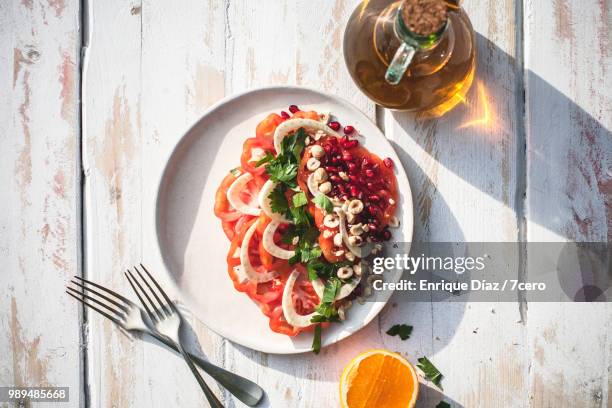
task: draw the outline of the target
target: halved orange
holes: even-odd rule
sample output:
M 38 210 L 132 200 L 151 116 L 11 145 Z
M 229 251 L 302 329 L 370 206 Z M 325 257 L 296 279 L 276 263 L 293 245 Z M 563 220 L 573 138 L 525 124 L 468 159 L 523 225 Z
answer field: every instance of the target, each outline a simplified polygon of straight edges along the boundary
M 399 354 L 385 350 L 375 349 L 360 354 L 356 357 L 345 367 L 340 380 L 340 399 L 342 408 L 413 408 L 418 396 L 418 378 L 415 370 L 411 364 Z

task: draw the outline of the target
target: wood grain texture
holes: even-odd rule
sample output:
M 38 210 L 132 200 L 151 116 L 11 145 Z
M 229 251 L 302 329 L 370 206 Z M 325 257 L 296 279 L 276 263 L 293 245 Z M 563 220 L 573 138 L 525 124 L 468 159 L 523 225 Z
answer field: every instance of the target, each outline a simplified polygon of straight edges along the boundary
M 223 6 L 218 2 L 183 2 L 179 4 L 155 1 L 130 2 L 91 2 L 91 34 L 84 87 L 85 114 L 84 150 L 87 166 L 86 192 L 87 196 L 88 276 L 132 296 L 122 271 L 142 261 L 153 271 L 160 271 L 162 263 L 157 254 L 155 236 L 152 229 L 153 209 L 147 203 L 155 202 L 156 184 L 160 165 L 187 126 L 194 122 L 210 104 L 223 96 L 224 26 Z M 103 319 L 92 315 L 89 348 L 91 406 L 207 406 L 201 392 L 182 359 L 155 344 L 133 341 Z M 202 352 L 223 365 L 223 344 L 219 337 L 201 329 L 194 322 L 194 329 L 199 337 Z
M 80 227 L 79 213 L 80 197 L 77 150 L 79 133 L 78 119 L 79 11 L 78 1 L 67 0 L 59 2 L 5 1 L 0 4 L 0 118 L 3 130 L 0 140 L 0 185 L 0 258 L 3 268 L 0 278 L 0 331 L 0 385 L 5 386 L 69 386 L 71 406 L 78 406 L 83 396 L 81 387 L 80 317 L 76 303 L 63 293 L 63 287 L 71 276 L 81 272 L 78 266 Z
M 559 0 L 552 2 L 527 1 L 525 5 L 525 47 L 527 162 L 527 237 L 529 241 L 556 241 L 609 242 L 612 234 L 612 110 L 610 66 L 612 62 L 610 25 L 612 17 L 612 6 L 609 2 L 593 1 Z M 561 304 L 530 304 L 527 312 L 529 349 L 531 354 L 529 389 L 533 406 L 585 407 L 609 406 L 612 402 L 611 378 L 612 366 L 612 307 L 609 303 L 587 304 L 565 303 Z
M 463 4 L 475 27 L 478 52 L 476 79 L 464 103 L 439 120 L 425 120 L 412 114 L 385 113 L 385 132 L 394 144 L 410 179 L 415 205 L 415 241 L 515 242 L 519 235 L 516 201 L 518 181 L 515 164 L 520 154 L 518 147 L 518 129 L 521 125 L 522 112 L 518 111 L 516 101 L 518 90 L 515 85 L 520 77 L 520 67 L 515 58 L 517 52 L 516 29 L 521 23 L 520 16 L 515 13 L 513 1 L 470 1 Z M 386 338 L 386 348 L 401 350 L 412 362 L 424 355 L 429 357 L 445 376 L 443 392 L 432 385 L 422 388 L 421 400 L 424 406 L 435 406 L 442 398 L 459 406 L 528 406 L 527 381 L 528 361 L 523 340 L 525 328 L 520 322 L 519 307 L 510 303 L 473 303 L 465 304 L 443 303 L 407 303 L 398 301 L 396 307 L 388 308 L 381 319 L 385 328 L 401 320 L 415 327 L 412 338 L 405 342 Z
M 547 4 L 525 1 L 525 10 L 516 9 L 515 2 L 476 0 L 464 3 L 477 31 L 478 67 L 476 82 L 465 104 L 438 121 L 429 121 L 407 114 L 385 112 L 380 123 L 397 150 L 411 181 L 415 206 L 416 241 L 515 241 L 526 234 L 531 240 L 572 239 L 610 239 L 610 121 L 609 78 L 609 4 L 592 2 L 583 10 L 576 0 Z M 86 174 L 87 270 L 90 277 L 130 293 L 120 270 L 142 260 L 158 269 L 162 267 L 150 222 L 159 166 L 185 129 L 219 98 L 261 85 L 296 84 L 311 86 L 347 98 L 374 119 L 377 109 L 353 86 L 342 59 L 342 35 L 347 18 L 359 1 L 188 1 L 172 3 L 150 0 L 128 3 L 115 0 L 108 2 L 93 2 L 90 40 L 83 98 L 85 104 L 83 150 Z M 264 406 L 337 406 L 337 381 L 342 367 L 359 351 L 379 347 L 400 351 L 413 362 L 422 355 L 429 356 L 445 375 L 444 391 L 424 383 L 420 405 L 433 407 L 443 398 L 460 406 L 599 406 L 610 400 L 610 308 L 605 305 L 528 305 L 526 312 L 514 304 L 437 304 L 391 302 L 378 319 L 350 338 L 324 350 L 321 355 L 277 356 L 252 351 L 219 338 L 194 319 L 189 319 L 203 352 L 217 363 L 256 381 L 268 391 Z M 131 341 L 108 324 L 90 315 L 89 385 L 92 406 L 205 406 L 199 390 L 181 360 L 155 345 Z M 412 338 L 404 343 L 383 333 L 400 321 L 416 326 Z M 230 396 L 217 389 L 226 406 L 242 406 Z M 527 181 L 524 172 L 525 140 L 527 144 Z M 523 80 L 526 85 L 526 109 L 523 113 Z M 586 342 L 577 332 L 593 333 Z M 551 145 L 549 133 L 559 135 L 556 143 Z

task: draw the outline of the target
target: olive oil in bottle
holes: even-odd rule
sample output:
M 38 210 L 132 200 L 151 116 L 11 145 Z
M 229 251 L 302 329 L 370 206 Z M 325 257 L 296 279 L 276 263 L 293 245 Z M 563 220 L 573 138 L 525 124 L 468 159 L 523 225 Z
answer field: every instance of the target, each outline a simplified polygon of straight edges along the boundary
M 457 3 L 450 0 L 365 0 L 355 9 L 350 18 L 344 36 L 344 54 L 347 67 L 353 79 L 361 90 L 376 103 L 392 110 L 424 112 L 430 116 L 441 116 L 463 100 L 472 83 L 475 71 L 476 52 L 474 31 L 467 15 Z

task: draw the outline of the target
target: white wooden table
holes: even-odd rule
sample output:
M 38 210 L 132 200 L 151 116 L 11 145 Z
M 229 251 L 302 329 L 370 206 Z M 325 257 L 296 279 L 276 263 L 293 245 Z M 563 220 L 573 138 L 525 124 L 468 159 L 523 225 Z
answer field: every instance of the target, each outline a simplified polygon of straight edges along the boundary
M 211 104 L 225 96 L 260 85 L 295 84 L 311 86 L 349 99 L 376 121 L 396 147 L 414 190 L 416 240 L 505 241 L 610 240 L 612 233 L 612 43 L 612 2 L 592 0 L 466 0 L 464 5 L 478 33 L 477 83 L 469 94 L 469 101 L 438 121 L 425 121 L 413 115 L 384 111 L 359 93 L 348 76 L 342 56 L 343 29 L 358 0 L 188 0 L 174 1 L 152 0 L 1 0 L 0 5 L 0 260 L 0 385 L 69 385 L 72 406 L 115 407 L 206 406 L 200 390 L 181 359 L 154 344 L 131 340 L 106 321 L 82 310 L 62 290 L 70 275 L 83 275 L 128 292 L 121 270 L 141 260 L 155 263 L 155 240 L 146 227 L 154 194 L 150 178 L 179 137 Z M 342 367 L 358 352 L 377 347 L 400 351 L 412 361 L 427 354 L 445 375 L 443 391 L 423 386 L 420 407 L 434 406 L 442 397 L 464 407 L 612 407 L 612 309 L 610 304 L 411 304 L 391 302 L 377 320 L 355 335 L 318 355 L 280 356 L 263 354 L 232 344 L 191 320 L 203 352 L 213 361 L 260 383 L 267 391 L 266 407 L 337 407 L 337 382 Z M 402 342 L 383 333 L 390 325 L 402 321 L 416 327 L 410 340 Z M 227 406 L 241 406 L 226 393 L 217 390 Z

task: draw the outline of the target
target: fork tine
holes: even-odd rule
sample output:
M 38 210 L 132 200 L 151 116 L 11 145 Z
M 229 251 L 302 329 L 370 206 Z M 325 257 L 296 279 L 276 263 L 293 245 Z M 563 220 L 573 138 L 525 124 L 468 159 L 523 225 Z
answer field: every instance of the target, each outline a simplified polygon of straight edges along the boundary
M 83 282 L 93 286 L 106 292 L 116 297 L 124 302 L 128 304 L 132 303 L 130 300 L 123 296 L 101 285 L 86 279 L 79 276 L 74 276 L 74 278 L 78 279 Z
M 71 281 L 71 283 L 81 288 L 94 294 L 110 303 L 111 303 L 118 307 L 126 313 L 128 313 L 129 309 L 128 307 L 114 300 L 95 290 L 78 282 L 74 281 Z
M 103 307 L 118 317 L 123 317 L 123 315 L 120 311 L 115 309 L 103 302 L 97 299 L 77 290 L 71 287 L 66 287 L 66 289 L 72 293 L 78 294 L 79 295 L 84 299 L 90 300 L 92 302 Z
M 154 322 L 156 322 L 163 317 L 159 313 L 155 308 L 154 304 L 151 300 L 138 281 L 137 281 L 128 268 L 125 273 L 129 283 L 147 312 L 150 319 Z M 147 303 L 141 295 L 142 293 L 148 301 Z M 155 313 L 149 308 L 149 303 L 155 312 Z
M 170 308 L 176 310 L 176 306 L 174 304 L 170 299 L 165 292 L 149 272 L 145 266 L 141 263 L 140 264 L 140 265 L 145 272 L 158 289 L 166 301 Z M 135 268 L 137 270 L 138 270 L 136 266 Z
M 155 298 L 163 311 L 168 316 L 172 313 L 170 312 L 172 311 L 167 309 L 165 304 L 161 300 L 157 294 L 157 293 L 149 283 L 147 279 L 143 277 L 143 276 L 139 270 L 135 265 L 134 268 L 139 276 L 141 278 L 152 293 Z M 158 288 L 163 294 L 163 291 L 155 281 L 149 273 L 149 276 Z
M 100 309 L 81 298 L 68 291 L 66 291 L 67 294 L 83 304 L 88 307 L 96 311 L 116 324 L 120 326 L 122 326 L 122 324 L 119 320 Z

